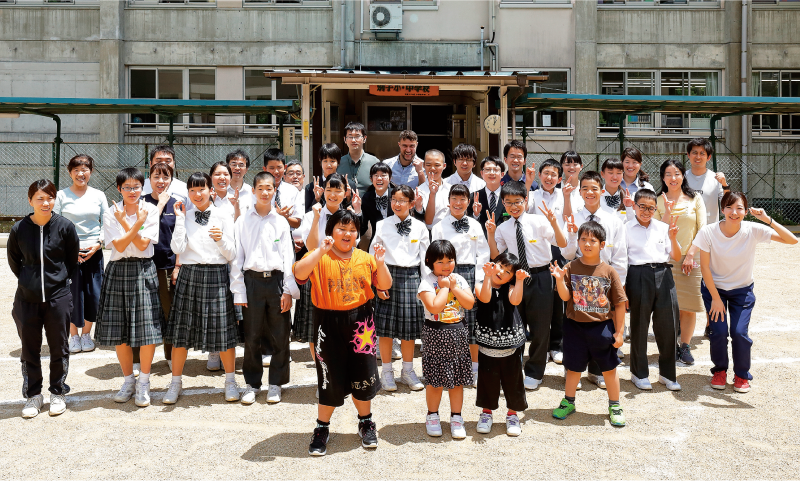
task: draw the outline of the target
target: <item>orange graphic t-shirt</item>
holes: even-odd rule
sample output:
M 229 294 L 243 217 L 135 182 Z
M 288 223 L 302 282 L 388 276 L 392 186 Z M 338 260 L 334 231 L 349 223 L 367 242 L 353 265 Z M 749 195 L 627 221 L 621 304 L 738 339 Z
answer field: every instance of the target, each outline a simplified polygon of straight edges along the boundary
M 364 304 L 374 297 L 371 287 L 376 281 L 377 264 L 374 257 L 368 253 L 359 249 L 354 249 L 350 259 L 342 259 L 330 251 L 322 257 L 307 280 L 295 279 L 299 285 L 311 282 L 311 292 L 312 302 L 314 306 L 321 309 L 343 311 L 352 309 Z

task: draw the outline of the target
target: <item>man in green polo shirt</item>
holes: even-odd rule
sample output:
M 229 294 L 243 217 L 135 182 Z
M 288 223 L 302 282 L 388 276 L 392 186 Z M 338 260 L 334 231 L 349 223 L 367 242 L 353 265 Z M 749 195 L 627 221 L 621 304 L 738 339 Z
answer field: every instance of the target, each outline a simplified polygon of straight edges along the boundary
M 380 161 L 374 156 L 364 152 L 364 145 L 367 139 L 365 126 L 357 122 L 349 122 L 345 128 L 345 142 L 350 152 L 342 157 L 337 170 L 338 174 L 347 175 L 350 180 L 355 181 L 360 197 L 363 197 L 367 189 L 371 185 L 371 181 L 369 173 L 372 166 Z

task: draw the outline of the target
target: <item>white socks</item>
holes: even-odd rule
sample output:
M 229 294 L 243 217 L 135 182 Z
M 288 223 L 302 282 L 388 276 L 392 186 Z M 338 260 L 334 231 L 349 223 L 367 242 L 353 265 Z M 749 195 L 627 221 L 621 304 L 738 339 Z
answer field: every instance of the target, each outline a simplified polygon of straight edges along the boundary
M 478 362 L 472 362 L 472 368 L 473 372 L 477 372 L 478 370 Z
M 391 362 L 387 363 L 383 363 L 382 366 L 382 372 L 389 372 L 393 371 L 393 363 Z
M 146 373 L 140 372 L 139 381 L 140 384 L 149 384 L 149 381 L 150 373 Z
M 414 370 L 413 369 L 413 362 L 402 362 L 402 370 L 406 372 Z
M 182 375 L 176 376 L 173 375 L 172 378 L 172 383 L 182 384 Z
M 132 374 L 128 376 L 124 376 L 124 383 L 134 383 L 136 378 L 134 378 L 136 377 Z
M 235 382 L 235 373 L 233 372 L 231 373 L 227 373 L 225 374 L 226 378 L 226 383 L 229 382 Z

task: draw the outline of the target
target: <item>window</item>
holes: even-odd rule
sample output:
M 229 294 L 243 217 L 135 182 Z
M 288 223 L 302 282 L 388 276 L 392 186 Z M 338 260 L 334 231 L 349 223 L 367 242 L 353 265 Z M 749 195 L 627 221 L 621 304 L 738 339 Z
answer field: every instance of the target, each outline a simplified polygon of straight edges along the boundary
M 661 95 L 684 96 L 713 96 L 720 95 L 719 80 L 719 72 L 671 71 L 599 71 L 599 85 L 600 95 Z M 598 130 L 600 134 L 618 134 L 620 120 L 624 121 L 626 135 L 698 135 L 696 131 L 708 131 L 710 114 L 690 114 L 652 113 L 630 114 L 622 116 L 613 112 L 599 112 Z
M 516 109 L 516 133 L 518 137 L 534 135 L 562 135 L 571 133 L 568 112 L 563 110 L 554 110 L 550 109 L 538 110 Z M 524 95 L 531 93 L 554 93 L 561 94 L 570 93 L 569 80 L 569 72 L 565 70 L 547 70 L 549 77 L 547 81 L 540 83 L 536 83 L 525 89 Z M 513 126 L 511 115 L 507 118 L 509 129 Z
M 754 96 L 791 98 L 800 96 L 800 71 L 753 71 L 752 76 L 752 92 Z M 800 115 L 752 115 L 752 131 L 754 136 L 800 136 Z
M 0 6 L 16 5 L 25 6 L 40 6 L 44 5 L 48 6 L 69 5 L 75 5 L 84 6 L 86 5 L 95 6 L 99 5 L 99 0 L 0 0 Z
M 668 7 L 678 7 L 682 6 L 686 7 L 697 6 L 701 7 L 716 6 L 720 5 L 720 0 L 598 0 L 598 4 L 602 6 L 623 6 L 646 7 L 657 7 L 661 6 Z
M 129 99 L 166 99 L 215 100 L 215 68 L 139 68 L 130 68 Z M 129 126 L 130 130 L 152 130 L 168 128 L 169 118 L 164 116 L 152 113 L 142 113 L 140 114 L 131 114 Z M 174 121 L 175 127 L 211 129 L 215 129 L 215 118 L 213 113 L 198 114 L 179 115 Z
M 299 85 L 283 84 L 280 79 L 268 78 L 264 76 L 264 68 L 245 69 L 244 76 L 244 94 L 245 100 L 299 100 Z M 301 122 L 288 114 L 260 114 L 246 116 L 246 129 L 251 130 L 276 129 L 282 120 L 284 124 L 297 124 Z M 282 115 L 282 119 L 278 116 Z
M 785 5 L 789 5 L 793 4 L 797 5 L 800 0 L 752 0 L 754 5 L 778 5 L 782 4 Z
M 201 6 L 216 6 L 216 0 L 128 0 L 130 6 L 153 6 L 157 5 L 168 6 L 180 6 L 184 5 Z

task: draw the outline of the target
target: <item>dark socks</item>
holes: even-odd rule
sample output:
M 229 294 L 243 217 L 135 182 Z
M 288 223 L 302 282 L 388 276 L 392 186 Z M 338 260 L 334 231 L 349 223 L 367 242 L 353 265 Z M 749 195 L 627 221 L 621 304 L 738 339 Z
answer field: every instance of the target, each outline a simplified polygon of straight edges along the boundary
M 428 411 L 428 415 L 434 414 L 438 414 L 438 411 Z
M 451 412 L 451 417 L 457 415 L 461 416 L 461 412 Z
M 574 397 L 565 396 L 565 398 L 570 404 L 574 404 L 575 402 L 575 397 L 573 396 Z
M 372 413 L 370 413 L 364 416 L 358 415 L 359 423 L 361 423 L 365 421 L 371 421 L 372 415 Z
M 317 428 L 321 428 L 328 429 L 330 424 L 330 422 L 324 422 L 317 419 Z
M 609 406 L 619 406 L 620 404 L 618 400 L 609 400 Z

